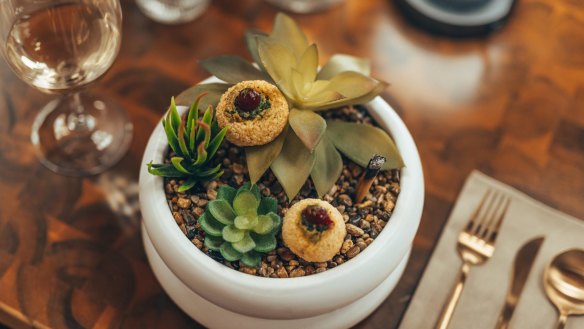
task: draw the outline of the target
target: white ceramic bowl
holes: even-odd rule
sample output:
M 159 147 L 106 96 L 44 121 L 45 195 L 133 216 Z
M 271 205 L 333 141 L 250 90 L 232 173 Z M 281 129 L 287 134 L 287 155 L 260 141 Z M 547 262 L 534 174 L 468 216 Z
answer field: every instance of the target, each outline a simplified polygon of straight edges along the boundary
M 156 163 L 161 163 L 167 148 L 167 140 L 161 125 L 156 127 L 149 140 L 143 158 L 140 175 L 140 201 L 143 218 L 143 228 L 146 250 L 153 270 L 169 295 L 184 310 L 200 322 L 211 327 L 220 327 L 229 319 L 238 323 L 239 327 L 269 328 L 276 323 L 292 328 L 306 325 L 306 318 L 318 319 L 335 310 L 352 308 L 360 301 L 362 306 L 359 312 L 342 322 L 343 326 L 356 323 L 373 311 L 388 295 L 403 272 L 421 216 L 424 198 L 423 173 L 417 149 L 411 136 L 403 122 L 391 107 L 382 98 L 378 97 L 365 105 L 370 113 L 382 127 L 391 134 L 406 164 L 401 173 L 401 190 L 393 213 L 388 223 L 372 244 L 356 257 L 337 267 L 322 273 L 305 277 L 281 279 L 256 277 L 235 271 L 215 261 L 196 248 L 184 235 L 173 219 L 164 194 L 162 178 L 150 175 L 145 165 L 152 160 Z M 210 307 L 215 314 L 205 314 L 199 311 L 194 300 L 189 301 L 185 296 L 191 296 Z M 217 81 L 213 79 L 204 82 Z

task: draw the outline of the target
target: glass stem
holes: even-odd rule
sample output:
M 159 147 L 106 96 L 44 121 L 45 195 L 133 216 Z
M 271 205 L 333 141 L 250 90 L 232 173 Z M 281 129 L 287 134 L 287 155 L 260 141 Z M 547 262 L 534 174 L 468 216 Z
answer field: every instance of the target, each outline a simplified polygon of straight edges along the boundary
M 73 92 L 75 93 L 68 94 L 64 96 L 69 104 L 71 110 L 67 117 L 67 126 L 69 130 L 73 132 L 80 133 L 90 131 L 95 127 L 95 119 L 93 116 L 86 114 L 86 112 L 79 92 Z

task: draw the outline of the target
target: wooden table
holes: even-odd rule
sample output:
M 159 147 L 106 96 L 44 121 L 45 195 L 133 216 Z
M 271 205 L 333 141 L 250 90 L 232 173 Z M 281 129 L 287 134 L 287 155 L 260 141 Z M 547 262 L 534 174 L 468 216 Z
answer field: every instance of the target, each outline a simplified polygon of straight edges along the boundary
M 347 0 L 345 4 L 323 13 L 295 17 L 311 39 L 318 44 L 322 61 L 338 51 L 372 59 L 374 75 L 393 84 L 382 94 L 400 114 L 417 142 L 425 172 L 426 198 L 423 218 L 406 272 L 391 296 L 356 328 L 396 328 L 414 292 L 464 180 L 473 169 L 480 170 L 568 214 L 584 219 L 584 5 L 578 0 L 520 0 L 513 16 L 506 28 L 484 39 L 455 40 L 430 35 L 411 26 L 389 0 Z M 95 87 L 121 102 L 129 112 L 136 128 L 131 150 L 117 166 L 100 176 L 84 179 L 63 177 L 49 172 L 35 158 L 29 137 L 32 120 L 49 97 L 33 90 L 14 76 L 3 61 L 0 67 L 0 322 L 19 328 L 190 328 L 198 326 L 175 306 L 156 281 L 145 258 L 139 228 L 140 216 L 137 200 L 137 183 L 139 164 L 147 139 L 166 107 L 170 97 L 207 76 L 196 60 L 226 53 L 248 56 L 243 43 L 243 31 L 250 26 L 269 31 L 276 10 L 260 0 L 237 1 L 215 0 L 202 17 L 187 25 L 167 26 L 154 23 L 143 16 L 131 1 L 123 1 L 124 23 L 123 45 L 115 65 Z

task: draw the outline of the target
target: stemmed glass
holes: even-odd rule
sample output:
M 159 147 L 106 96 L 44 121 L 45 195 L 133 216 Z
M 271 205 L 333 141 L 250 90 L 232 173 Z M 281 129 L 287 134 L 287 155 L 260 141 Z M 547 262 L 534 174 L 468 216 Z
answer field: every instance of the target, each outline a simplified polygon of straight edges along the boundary
M 114 164 L 125 154 L 132 137 L 132 125 L 126 112 L 112 101 L 81 91 L 86 86 L 104 74 L 112 64 L 120 48 L 122 15 L 119 0 L 0 0 L 0 50 L 13 71 L 25 82 L 46 93 L 57 94 L 58 98 L 51 101 L 41 109 L 33 124 L 31 138 L 41 162 L 50 169 L 64 175 L 82 176 L 100 173 Z

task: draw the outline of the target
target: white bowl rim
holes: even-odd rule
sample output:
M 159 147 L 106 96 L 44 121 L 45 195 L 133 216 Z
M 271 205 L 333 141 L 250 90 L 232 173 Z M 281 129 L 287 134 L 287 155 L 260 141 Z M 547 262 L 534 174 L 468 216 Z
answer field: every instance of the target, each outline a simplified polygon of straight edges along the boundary
M 396 260 L 387 273 L 383 273 L 378 280 L 382 280 L 397 266 L 397 262 L 409 249 L 420 221 L 424 195 L 424 183 L 421 162 L 413 139 L 400 117 L 380 96 L 364 105 L 384 130 L 390 132 L 407 165 L 401 170 L 400 181 L 400 193 L 390 220 L 371 245 L 354 258 L 340 266 L 315 275 L 293 278 L 267 278 L 249 275 L 229 268 L 217 262 L 202 252 L 189 241 L 174 220 L 165 198 L 162 178 L 148 174 L 146 164 L 152 160 L 156 163 L 162 162 L 163 153 L 167 146 L 166 137 L 160 124 L 156 126 L 148 142 L 140 170 L 140 199 L 142 210 L 155 212 L 155 216 L 144 216 L 144 224 L 157 250 L 162 257 L 174 255 L 182 260 L 178 261 L 173 257 L 165 257 L 176 276 L 194 291 L 219 304 L 222 298 L 214 298 L 212 294 L 221 291 L 241 300 L 250 300 L 251 297 L 237 296 L 242 293 L 256 296 L 266 294 L 291 294 L 299 290 L 305 291 L 320 290 L 324 282 L 341 283 L 352 273 L 364 273 L 363 268 L 373 259 L 384 259 L 383 255 L 386 250 L 396 251 Z M 218 279 L 223 287 L 215 287 L 213 292 L 206 293 L 202 291 L 210 288 L 205 285 L 201 286 L 201 282 L 216 282 Z M 358 292 L 362 297 L 377 285 L 371 282 L 366 291 Z M 243 306 L 233 310 L 257 316 L 257 312 L 247 312 Z M 216 78 L 212 77 L 200 83 L 220 82 Z M 406 242 L 396 245 L 401 240 L 398 235 L 405 236 Z M 166 242 L 159 245 L 157 240 Z M 339 302 L 338 306 L 349 301 Z M 372 109 L 379 109 L 374 114 Z M 160 207 L 162 199 L 164 207 Z

